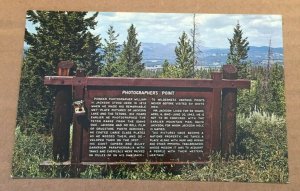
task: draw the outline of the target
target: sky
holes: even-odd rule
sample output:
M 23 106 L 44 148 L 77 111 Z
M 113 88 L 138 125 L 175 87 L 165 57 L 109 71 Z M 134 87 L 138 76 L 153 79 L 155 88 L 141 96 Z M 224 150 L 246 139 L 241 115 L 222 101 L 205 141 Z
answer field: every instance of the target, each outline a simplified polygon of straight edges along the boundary
M 228 38 L 232 38 L 235 25 L 239 22 L 243 31 L 243 37 L 248 37 L 249 45 L 252 46 L 268 46 L 271 37 L 272 43 L 272 47 L 283 47 L 282 32 L 282 19 L 281 15 L 254 15 L 222 14 L 196 14 L 197 36 L 201 46 L 213 48 L 229 48 Z M 127 34 L 127 30 L 133 23 L 138 34 L 138 40 L 144 43 L 160 43 L 164 44 L 171 43 L 177 43 L 183 31 L 189 34 L 192 28 L 193 20 L 193 14 L 179 13 L 137 13 L 115 12 L 100 12 L 97 18 L 98 23 L 96 29 L 90 32 L 94 34 L 99 35 L 103 38 L 107 37 L 106 32 L 111 24 L 119 35 L 118 40 L 121 43 L 126 40 Z M 31 23 L 27 21 L 26 26 L 29 31 L 34 32 L 34 27 Z M 87 16 L 94 14 L 91 11 Z

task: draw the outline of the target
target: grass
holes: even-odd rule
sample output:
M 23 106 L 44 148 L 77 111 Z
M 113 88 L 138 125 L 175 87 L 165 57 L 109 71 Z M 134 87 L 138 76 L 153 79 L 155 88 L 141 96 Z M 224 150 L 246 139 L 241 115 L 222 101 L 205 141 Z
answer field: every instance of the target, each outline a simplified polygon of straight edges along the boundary
M 284 118 L 262 112 L 253 112 L 248 116 L 242 115 L 238 115 L 237 120 L 237 139 L 236 143 L 237 151 L 237 155 L 229 157 L 228 161 L 223 159 L 219 153 L 212 154 L 208 164 L 199 166 L 191 165 L 182 167 L 180 171 L 174 172 L 170 171 L 164 166 L 152 166 L 148 164 L 133 167 L 121 166 L 115 169 L 111 169 L 107 167 L 94 166 L 90 166 L 84 171 L 79 174 L 81 178 L 119 179 L 130 179 L 137 180 L 141 179 L 164 180 L 186 180 L 209 181 L 268 182 L 273 182 L 286 183 L 288 180 L 288 162 L 286 132 L 286 123 Z M 54 166 L 49 171 L 42 171 L 39 167 L 40 162 L 51 159 L 52 147 L 52 137 L 39 134 L 33 134 L 29 136 L 22 133 L 19 127 L 16 130 L 16 140 L 13 157 L 12 172 L 13 177 L 18 178 L 66 178 L 70 177 L 70 173 L 64 169 Z

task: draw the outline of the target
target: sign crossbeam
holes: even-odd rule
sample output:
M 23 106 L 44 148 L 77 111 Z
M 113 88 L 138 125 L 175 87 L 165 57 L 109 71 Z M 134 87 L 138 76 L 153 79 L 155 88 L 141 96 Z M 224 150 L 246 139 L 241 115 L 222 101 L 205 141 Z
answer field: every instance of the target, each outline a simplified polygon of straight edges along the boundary
M 250 80 L 237 80 L 223 79 L 219 80 L 211 79 L 203 79 L 199 80 L 195 79 L 161 79 L 139 78 L 128 78 L 110 77 L 112 78 L 104 77 L 90 77 L 56 76 L 45 76 L 44 81 L 44 85 L 67 86 L 65 85 L 76 86 L 82 85 L 87 86 L 118 86 L 122 87 L 126 86 L 145 87 L 158 87 L 181 88 L 250 88 Z

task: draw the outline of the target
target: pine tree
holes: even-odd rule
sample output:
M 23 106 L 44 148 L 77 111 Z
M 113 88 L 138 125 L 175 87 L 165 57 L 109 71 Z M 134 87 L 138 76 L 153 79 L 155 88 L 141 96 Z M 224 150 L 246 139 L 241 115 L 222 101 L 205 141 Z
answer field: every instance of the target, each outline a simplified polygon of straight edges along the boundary
M 277 63 L 274 63 L 270 68 L 270 77 L 268 85 L 268 90 L 270 91 L 266 94 L 269 94 L 268 98 L 269 96 L 267 107 L 267 111 L 271 113 L 274 113 L 280 116 L 285 115 L 285 106 L 284 87 L 284 77 L 283 66 Z
M 247 68 L 248 66 L 246 62 L 242 62 L 247 59 L 248 55 L 249 47 L 249 42 L 247 41 L 247 37 L 245 38 L 242 37 L 243 33 L 243 32 L 239 23 L 238 22 L 235 28 L 234 29 L 233 39 L 228 39 L 230 44 L 230 52 L 228 53 L 227 64 L 233 64 L 237 67 L 238 73 L 238 77 L 241 78 L 247 78 L 248 73 L 247 72 Z
M 114 30 L 113 26 L 110 26 L 107 32 L 108 36 L 108 39 L 104 39 L 105 42 L 104 47 L 104 63 L 105 65 L 101 73 L 102 73 L 102 76 L 113 76 L 116 72 L 117 74 L 117 62 L 116 62 L 120 52 L 120 46 L 117 41 L 119 34 L 116 34 L 115 30 Z
M 184 78 L 190 78 L 194 77 L 195 72 L 194 71 L 193 52 L 191 43 L 186 33 L 184 31 L 179 39 L 178 44 L 175 49 L 176 59 L 176 65 L 180 72 L 180 73 L 179 77 Z
M 171 64 L 167 61 L 169 60 L 164 60 L 164 62 L 162 66 L 162 75 L 165 76 L 166 76 L 167 73 L 169 69 L 170 65 Z
M 118 72 L 113 76 L 120 76 L 135 77 L 139 77 L 141 73 L 144 68 L 144 63 L 142 63 L 142 57 L 143 51 L 140 50 L 141 46 L 141 42 L 138 42 L 136 29 L 133 24 L 132 24 L 128 30 L 128 32 L 127 41 L 123 43 L 123 48 L 120 55 L 120 59 L 118 61 Z
M 194 67 L 197 63 L 196 48 L 196 14 L 193 14 L 193 26 L 191 30 L 192 44 L 193 60 Z
M 275 62 L 270 68 L 270 76 L 269 81 L 266 85 L 265 81 L 265 76 L 268 70 L 267 67 L 260 66 L 251 69 L 254 70 L 254 75 L 255 80 L 252 80 L 251 85 L 251 90 L 243 90 L 239 91 L 238 96 L 238 111 L 244 114 L 248 114 L 256 110 L 269 113 L 271 114 L 275 114 L 279 116 L 285 116 L 285 108 L 284 85 L 284 79 L 283 66 Z M 266 88 L 269 91 L 265 91 Z
M 58 62 L 62 60 L 71 60 L 75 62 L 78 68 L 84 68 L 87 74 L 92 75 L 97 73 L 100 68 L 101 55 L 96 51 L 100 46 L 100 37 L 92 35 L 89 30 L 94 28 L 97 23 L 95 20 L 98 14 L 96 13 L 90 17 L 86 17 L 87 12 L 57 12 L 35 11 L 27 11 L 27 19 L 36 25 L 36 33 L 31 33 L 25 30 L 25 42 L 30 46 L 24 55 L 24 61 L 22 67 L 18 112 L 18 125 L 20 125 L 21 129 L 30 132 L 34 131 L 43 132 L 50 132 L 52 125 L 52 111 L 54 90 L 44 85 L 43 80 L 44 76 L 49 75 L 56 75 L 57 67 Z
M 199 64 L 200 64 L 199 58 L 199 54 L 202 52 L 200 46 L 201 43 L 199 30 L 197 24 L 197 16 L 194 12 L 193 17 L 193 19 L 192 28 L 190 32 L 191 40 L 192 49 L 193 53 L 193 59 L 194 67 Z
M 102 61 L 103 57 L 98 50 L 101 48 L 102 44 L 100 43 L 101 39 L 98 35 L 96 36 L 92 35 L 89 31 L 87 33 L 84 40 L 84 45 L 82 49 L 81 54 L 76 63 L 78 67 L 82 68 L 87 76 L 92 76 L 98 74 L 102 69 Z

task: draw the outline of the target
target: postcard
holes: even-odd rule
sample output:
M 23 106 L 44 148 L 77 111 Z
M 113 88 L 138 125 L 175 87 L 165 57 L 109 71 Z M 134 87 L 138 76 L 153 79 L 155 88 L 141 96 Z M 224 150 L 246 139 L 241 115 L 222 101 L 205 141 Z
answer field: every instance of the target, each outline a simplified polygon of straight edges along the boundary
M 68 178 L 188 181 L 288 183 L 289 178 L 288 164 L 284 66 L 282 23 L 282 15 L 260 14 L 211 14 L 193 13 L 103 12 L 49 11 L 27 10 L 21 76 L 14 150 L 11 173 L 13 178 Z

